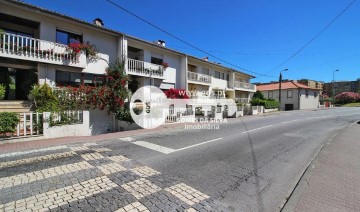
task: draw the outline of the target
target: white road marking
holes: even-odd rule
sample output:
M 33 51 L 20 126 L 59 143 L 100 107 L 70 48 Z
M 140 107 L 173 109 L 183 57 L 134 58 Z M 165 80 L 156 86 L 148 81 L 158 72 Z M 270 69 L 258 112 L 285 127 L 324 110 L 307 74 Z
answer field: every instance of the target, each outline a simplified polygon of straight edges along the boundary
M 245 131 L 241 133 L 246 133 L 258 130 L 270 127 L 274 126 L 273 125 L 270 125 L 266 126 L 258 128 L 253 129 L 246 131 Z
M 169 148 L 155 144 L 143 141 L 135 141 L 137 142 L 132 142 L 132 143 L 137 145 L 140 146 L 157 151 L 162 153 L 167 154 L 171 153 L 175 151 L 174 149 Z
M 174 150 L 176 151 L 180 151 L 191 148 L 202 145 L 213 142 L 219 140 L 224 139 L 222 138 L 218 138 L 216 139 L 215 139 L 207 141 L 193 145 L 185 147 L 178 149 Z
M 8 157 L 13 156 L 17 156 L 27 154 L 41 152 L 45 151 L 58 150 L 69 148 L 66 146 L 55 146 L 57 147 L 52 147 L 40 149 L 29 150 L 27 151 L 14 152 L 10 153 L 0 154 L 0 158 Z
M 299 120 L 292 120 L 288 121 L 280 122 L 280 124 L 288 123 L 297 121 Z

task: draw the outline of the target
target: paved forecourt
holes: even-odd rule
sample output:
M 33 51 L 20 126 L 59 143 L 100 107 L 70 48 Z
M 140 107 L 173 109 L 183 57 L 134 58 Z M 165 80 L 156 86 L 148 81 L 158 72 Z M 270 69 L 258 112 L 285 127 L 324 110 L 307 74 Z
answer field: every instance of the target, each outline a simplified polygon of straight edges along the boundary
M 153 169 L 114 151 L 103 144 L 92 142 L 88 143 L 53 147 L 34 151 L 14 153 L 0 156 L 0 211 L 132 211 L 228 211 L 218 202 L 202 192 L 173 178 L 168 177 Z

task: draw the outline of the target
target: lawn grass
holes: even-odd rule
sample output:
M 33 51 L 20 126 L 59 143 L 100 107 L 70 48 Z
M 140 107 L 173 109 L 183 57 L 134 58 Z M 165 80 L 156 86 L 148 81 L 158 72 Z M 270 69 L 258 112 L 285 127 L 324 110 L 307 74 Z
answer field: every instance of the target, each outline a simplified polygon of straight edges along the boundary
M 360 107 L 360 102 L 356 102 L 358 103 L 349 103 L 341 106 L 344 107 Z

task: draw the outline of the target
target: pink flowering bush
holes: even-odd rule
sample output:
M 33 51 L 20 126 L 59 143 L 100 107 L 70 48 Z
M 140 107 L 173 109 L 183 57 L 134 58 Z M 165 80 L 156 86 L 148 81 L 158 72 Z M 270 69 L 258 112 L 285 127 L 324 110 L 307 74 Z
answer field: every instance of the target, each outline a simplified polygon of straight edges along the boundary
M 335 96 L 335 100 L 340 103 L 345 103 L 360 102 L 360 95 L 359 93 L 349 92 L 345 92 L 341 93 Z

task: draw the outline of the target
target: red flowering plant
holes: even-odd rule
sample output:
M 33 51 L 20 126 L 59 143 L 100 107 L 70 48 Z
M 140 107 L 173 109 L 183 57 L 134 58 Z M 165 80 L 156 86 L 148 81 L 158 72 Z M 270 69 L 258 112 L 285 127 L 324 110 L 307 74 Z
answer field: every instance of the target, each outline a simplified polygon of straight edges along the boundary
M 92 60 L 96 60 L 97 58 L 97 50 L 95 45 L 90 43 L 88 40 L 86 43 L 81 43 L 75 42 L 68 44 L 67 49 L 68 52 L 77 56 L 83 51 L 87 57 L 88 59 Z
M 337 103 L 345 103 L 360 102 L 360 95 L 359 93 L 349 92 L 345 92 L 341 93 L 335 96 L 335 99 Z
M 169 64 L 166 62 L 162 62 L 162 64 L 161 64 L 163 67 L 165 69 L 169 67 Z
M 90 86 L 82 85 L 79 87 L 68 86 L 63 88 L 64 92 L 59 97 L 61 108 L 65 110 L 74 110 L 93 109 L 108 110 L 109 113 L 113 113 L 118 120 L 132 121 L 128 106 L 125 101 L 129 96 L 129 92 L 127 88 L 128 77 L 125 71 L 125 63 L 121 60 L 116 60 L 116 62 L 112 64 L 107 68 L 106 73 L 106 83 L 102 85 L 96 86 Z

